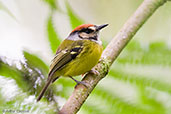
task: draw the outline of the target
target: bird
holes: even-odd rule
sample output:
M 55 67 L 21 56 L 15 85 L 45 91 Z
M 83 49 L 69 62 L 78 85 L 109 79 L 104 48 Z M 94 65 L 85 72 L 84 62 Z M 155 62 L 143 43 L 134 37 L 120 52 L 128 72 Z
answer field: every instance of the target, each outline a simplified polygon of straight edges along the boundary
M 39 102 L 47 89 L 49 85 L 56 81 L 60 76 L 69 77 L 73 80 L 78 84 L 82 84 L 84 85 L 86 84 L 81 81 L 79 81 L 73 78 L 73 76 L 77 76 L 83 74 L 84 74 L 92 69 L 98 62 L 100 58 L 103 51 L 102 41 L 100 40 L 99 35 L 99 31 L 103 28 L 109 25 L 107 24 L 98 25 L 90 24 L 84 24 L 77 26 L 62 43 L 58 46 L 55 56 L 52 61 L 50 66 L 48 76 L 47 81 L 45 85 L 41 91 L 37 99 Z

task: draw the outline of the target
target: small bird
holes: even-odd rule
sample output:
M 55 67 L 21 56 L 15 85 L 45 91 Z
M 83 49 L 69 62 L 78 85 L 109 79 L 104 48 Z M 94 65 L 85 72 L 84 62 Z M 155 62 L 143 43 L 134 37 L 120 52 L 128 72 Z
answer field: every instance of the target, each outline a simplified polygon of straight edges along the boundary
M 69 77 L 74 80 L 77 84 L 81 84 L 80 83 L 84 85 L 84 83 L 80 81 L 75 80 L 73 77 L 74 76 L 80 75 L 85 73 L 91 70 L 98 62 L 101 56 L 103 49 L 102 42 L 99 38 L 99 31 L 103 28 L 107 26 L 109 24 L 104 24 L 99 26 L 91 24 L 84 24 L 75 28 L 63 42 L 61 43 L 56 52 L 56 54 L 54 58 L 51 63 L 49 72 L 47 82 L 39 95 L 37 99 L 39 102 L 49 85 L 59 78 L 60 76 Z

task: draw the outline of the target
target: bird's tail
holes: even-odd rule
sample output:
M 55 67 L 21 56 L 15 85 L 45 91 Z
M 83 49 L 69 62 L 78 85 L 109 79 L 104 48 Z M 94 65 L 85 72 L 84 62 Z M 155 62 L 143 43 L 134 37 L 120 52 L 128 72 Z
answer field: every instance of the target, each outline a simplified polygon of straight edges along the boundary
M 37 102 L 41 100 L 41 99 L 48 87 L 51 83 L 52 82 L 52 78 L 49 78 L 49 79 L 43 88 L 39 95 L 37 99 Z

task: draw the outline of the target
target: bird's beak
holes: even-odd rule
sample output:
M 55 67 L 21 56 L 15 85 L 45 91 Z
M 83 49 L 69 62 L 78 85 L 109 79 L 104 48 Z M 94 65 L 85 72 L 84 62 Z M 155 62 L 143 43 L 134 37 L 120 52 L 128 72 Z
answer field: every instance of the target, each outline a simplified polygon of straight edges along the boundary
M 105 24 L 97 26 L 97 29 L 96 30 L 98 31 L 107 26 L 108 26 L 108 24 Z

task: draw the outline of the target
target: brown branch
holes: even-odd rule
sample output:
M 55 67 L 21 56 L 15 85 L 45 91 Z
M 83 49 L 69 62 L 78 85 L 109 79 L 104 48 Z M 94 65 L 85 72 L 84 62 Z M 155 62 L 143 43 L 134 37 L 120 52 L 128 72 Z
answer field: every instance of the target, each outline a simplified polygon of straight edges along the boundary
M 84 102 L 95 87 L 99 81 L 107 75 L 109 68 L 120 53 L 126 45 L 132 38 L 145 22 L 156 10 L 157 9 L 167 1 L 167 0 L 144 0 L 144 1 L 139 7 L 136 11 L 128 20 L 122 28 L 109 44 L 104 51 L 102 55 L 101 60 L 94 68 L 96 70 L 100 73 L 97 75 L 89 73 L 86 75 L 82 81 L 86 82 L 88 87 L 89 88 L 86 88 L 82 85 L 78 85 L 75 89 L 72 94 L 67 101 L 60 111 L 59 114 L 74 114 L 78 112 Z

